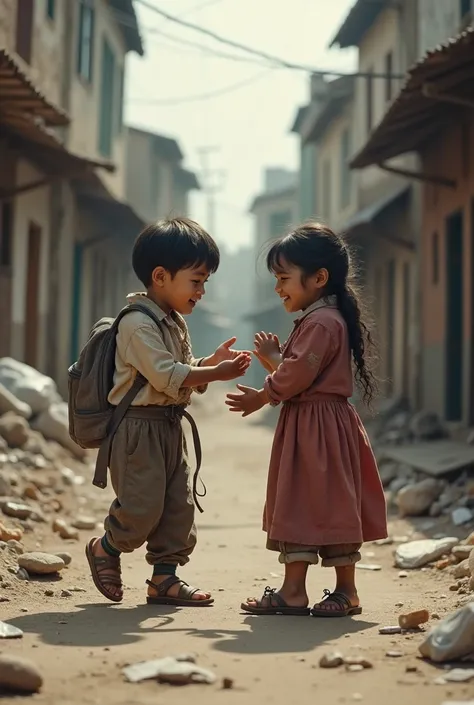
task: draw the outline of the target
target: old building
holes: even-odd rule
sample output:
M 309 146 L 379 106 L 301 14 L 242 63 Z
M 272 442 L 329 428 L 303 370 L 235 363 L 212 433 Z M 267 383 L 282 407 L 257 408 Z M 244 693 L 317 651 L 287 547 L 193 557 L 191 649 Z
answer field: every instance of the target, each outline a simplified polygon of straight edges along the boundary
M 474 208 L 474 101 L 473 78 L 474 32 L 472 28 L 460 36 L 427 53 L 423 59 L 410 70 L 409 77 L 399 95 L 367 143 L 352 161 L 353 168 L 362 169 L 375 164 L 390 164 L 402 154 L 415 153 L 420 157 L 418 167 L 410 177 L 421 184 L 422 204 L 420 251 L 421 347 L 421 402 L 424 407 L 437 413 L 448 422 L 469 426 L 474 425 L 474 406 L 472 388 L 474 377 Z

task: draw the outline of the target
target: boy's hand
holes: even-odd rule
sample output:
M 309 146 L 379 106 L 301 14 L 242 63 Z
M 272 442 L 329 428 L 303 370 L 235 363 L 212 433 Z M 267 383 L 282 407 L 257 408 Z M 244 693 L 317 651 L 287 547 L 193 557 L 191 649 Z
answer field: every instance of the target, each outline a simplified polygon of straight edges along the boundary
M 241 394 L 227 394 L 227 400 L 225 403 L 230 407 L 229 411 L 240 413 L 245 417 L 261 409 L 267 402 L 263 390 L 259 390 L 241 385 L 237 385 L 238 390 L 242 392 Z
M 224 361 L 233 360 L 242 353 L 248 356 L 250 361 L 251 357 L 251 352 L 234 350 L 231 346 L 237 341 L 236 337 L 233 337 L 222 343 L 216 350 L 214 354 L 206 358 L 204 362 L 205 366 L 214 366 L 219 364 Z
M 219 363 L 216 368 L 218 373 L 218 381 L 227 381 L 235 379 L 244 375 L 250 364 L 250 356 L 245 353 L 239 353 L 236 357 L 231 360 L 226 360 Z
M 278 336 L 269 333 L 261 332 L 256 334 L 254 341 L 255 349 L 254 354 L 268 371 L 273 372 L 281 362 L 281 350 Z

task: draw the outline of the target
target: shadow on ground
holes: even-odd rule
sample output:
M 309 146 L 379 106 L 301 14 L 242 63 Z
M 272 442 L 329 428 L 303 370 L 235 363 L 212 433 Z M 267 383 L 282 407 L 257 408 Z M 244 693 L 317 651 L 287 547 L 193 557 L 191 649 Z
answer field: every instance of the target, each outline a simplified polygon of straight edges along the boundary
M 10 619 L 9 623 L 30 634 L 37 634 L 43 643 L 56 646 L 89 647 L 110 647 L 135 643 L 150 635 L 182 632 L 189 637 L 214 641 L 211 648 L 224 653 L 240 654 L 304 653 L 336 640 L 347 634 L 353 634 L 373 628 L 377 624 L 359 619 L 346 618 L 327 620 L 318 620 L 313 618 L 280 616 L 274 617 L 243 617 L 242 627 L 238 629 L 203 629 L 174 626 L 174 616 L 181 611 L 171 607 L 144 606 L 128 607 L 99 604 L 78 605 L 78 611 L 29 614 Z M 209 622 L 212 623 L 212 608 L 201 608 L 209 610 Z

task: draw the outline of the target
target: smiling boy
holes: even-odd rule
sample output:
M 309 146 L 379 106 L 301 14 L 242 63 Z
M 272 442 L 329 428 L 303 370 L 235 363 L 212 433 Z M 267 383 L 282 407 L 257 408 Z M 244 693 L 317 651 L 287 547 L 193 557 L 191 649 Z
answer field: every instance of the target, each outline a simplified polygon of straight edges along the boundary
M 138 372 L 149 381 L 137 395 L 114 436 L 109 468 L 116 497 L 105 521 L 105 535 L 90 540 L 86 553 L 96 587 L 108 599 L 119 603 L 123 596 L 120 556 L 147 544 L 147 561 L 153 568 L 153 578 L 148 582 L 148 603 L 184 606 L 206 606 L 213 603 L 210 593 L 190 587 L 176 576 L 176 567 L 187 563 L 196 543 L 193 497 L 189 485 L 189 470 L 180 420 L 194 390 L 202 394 L 209 382 L 235 379 L 244 374 L 250 363 L 250 353 L 231 350 L 235 338 L 225 342 L 211 356 L 198 360 L 193 358 L 188 330 L 182 314 L 190 314 L 203 296 L 208 278 L 219 266 L 219 250 L 213 239 L 196 222 L 181 218 L 162 221 L 147 227 L 138 238 L 134 246 L 132 264 L 135 273 L 146 289 L 145 293 L 129 295 L 128 301 L 148 307 L 160 326 L 143 312 L 135 309 L 122 318 L 118 327 L 113 387 L 109 395 L 109 403 L 116 407 L 131 388 Z

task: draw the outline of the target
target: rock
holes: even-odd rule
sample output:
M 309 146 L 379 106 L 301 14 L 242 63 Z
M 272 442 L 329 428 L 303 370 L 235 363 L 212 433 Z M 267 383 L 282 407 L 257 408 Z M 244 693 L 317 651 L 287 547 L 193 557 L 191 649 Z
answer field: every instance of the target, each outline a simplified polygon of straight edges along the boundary
M 46 590 L 45 589 L 44 595 L 47 597 L 53 597 L 54 595 L 54 591 L 50 589 Z
M 69 590 L 62 590 L 61 595 L 61 597 L 65 598 L 72 597 L 72 592 Z
M 223 678 L 222 683 L 222 689 L 224 690 L 233 689 L 234 687 L 234 683 L 233 679 L 227 678 Z
M 348 664 L 350 665 L 346 665 L 346 671 L 351 672 L 360 672 L 364 670 L 364 666 L 361 664 Z
M 181 685 L 193 683 L 204 683 L 211 684 L 215 682 L 216 678 L 215 674 L 192 663 L 179 661 L 172 657 L 166 657 L 161 659 L 139 663 L 125 667 L 122 672 L 127 680 L 134 683 L 151 679 L 156 679 L 160 682 Z
M 32 662 L 26 659 L 16 656 L 0 655 L 0 690 L 4 690 L 21 693 L 34 693 L 39 691 L 43 683 L 42 675 L 36 665 Z
M 466 545 L 457 545 L 452 550 L 452 555 L 456 557 L 460 561 L 468 559 L 473 548 L 472 546 Z
M 11 540 L 20 541 L 23 536 L 23 532 L 21 529 L 6 527 L 0 522 L 0 540 L 7 542 Z
M 386 656 L 389 658 L 401 658 L 403 655 L 403 653 L 404 652 L 391 650 L 386 652 Z
M 408 485 L 399 491 L 396 501 L 401 516 L 420 516 L 426 513 L 434 502 L 442 492 L 443 485 L 436 480 L 429 478 L 417 483 Z
M 22 544 L 18 541 L 12 539 L 7 542 L 7 545 L 10 551 L 15 554 L 20 555 L 24 553 L 24 548 Z
M 403 477 L 398 477 L 391 483 L 389 489 L 391 493 L 395 496 L 404 488 L 410 484 L 410 479 Z
M 442 509 L 443 510 L 453 505 L 463 498 L 464 492 L 463 488 L 455 485 L 448 485 L 439 497 L 438 501 Z
M 61 538 L 66 540 L 70 539 L 79 540 L 79 534 L 78 530 L 71 527 L 62 519 L 56 519 L 53 524 L 53 531 L 59 534 Z
M 23 417 L 19 416 L 12 412 L 9 412 L 0 418 L 0 434 L 11 448 L 22 448 L 26 443 L 29 436 L 29 426 L 27 421 Z
M 18 562 L 19 566 L 23 568 L 32 574 L 53 574 L 62 570 L 66 566 L 63 560 L 57 556 L 41 552 L 32 552 L 30 553 L 25 553 L 19 557 Z
M 437 414 L 433 412 L 422 411 L 415 413 L 411 420 L 409 426 L 410 431 L 416 440 L 432 440 L 444 438 L 447 434 Z
M 0 475 L 0 496 L 8 496 L 10 495 L 12 491 L 12 487 L 11 483 L 7 480 L 7 478 Z
M 369 669 L 373 668 L 373 664 L 369 660 L 364 657 L 360 656 L 350 656 L 348 657 L 344 657 L 344 665 L 351 667 L 355 666 L 360 667 L 363 669 Z
M 473 652 L 474 638 L 474 602 L 471 602 L 436 625 L 430 632 L 419 648 L 421 655 L 437 663 L 442 663 L 462 659 Z
M 389 461 L 387 462 L 383 462 L 379 467 L 379 472 L 384 488 L 388 487 L 393 480 L 397 477 L 398 469 L 398 464 L 394 462 Z
M 462 579 L 471 576 L 471 572 L 468 558 L 454 567 L 452 573 L 454 578 L 458 579 Z
M 97 522 L 94 518 L 90 517 L 79 517 L 72 522 L 72 527 L 79 530 L 83 530 L 87 531 L 94 530 L 97 524 Z
M 22 496 L 26 499 L 31 499 L 37 502 L 41 497 L 41 493 L 37 487 L 34 484 L 30 483 L 23 488 Z
M 459 507 L 452 512 L 451 517 L 452 521 L 455 526 L 460 526 L 468 523 L 474 518 L 474 514 L 471 510 L 466 507 Z
M 56 385 L 52 379 L 43 375 L 33 368 L 25 364 L 11 358 L 2 358 L 0 361 L 0 381 L 8 391 L 12 394 L 19 400 L 29 405 L 34 415 L 39 414 L 53 404 L 60 400 Z
M 60 552 L 53 554 L 64 561 L 65 566 L 69 566 L 70 565 L 72 561 L 72 557 L 70 553 L 64 552 Z
M 34 511 L 29 505 L 12 502 L 7 502 L 2 506 L 2 510 L 4 514 L 10 517 L 19 519 L 24 520 L 30 518 Z
M 395 565 L 400 568 L 407 569 L 413 569 L 422 567 L 448 553 L 454 546 L 458 544 L 458 539 L 454 536 L 441 539 L 428 539 L 410 542 L 398 546 L 395 552 Z
M 68 405 L 64 402 L 52 404 L 36 417 L 32 425 L 33 429 L 42 433 L 44 437 L 57 442 L 72 453 L 76 457 L 81 460 L 85 458 L 87 454 L 85 450 L 79 447 L 71 438 L 69 434 L 68 409 Z
M 7 623 L 0 621 L 0 639 L 8 639 L 21 638 L 23 635 L 23 631 L 16 627 Z
M 418 628 L 420 625 L 428 622 L 430 617 L 428 610 L 419 610 L 399 616 L 399 626 L 405 630 Z
M 22 581 L 29 581 L 30 577 L 26 569 L 21 567 L 19 567 L 16 573 L 17 580 L 18 579 Z
M 443 685 L 450 682 L 457 683 L 462 683 L 469 682 L 474 679 L 474 669 L 455 668 L 446 673 L 434 682 L 438 684 Z
M 408 573 L 404 571 L 400 571 L 398 574 L 398 576 L 400 579 L 404 579 L 408 578 Z
M 18 416 L 28 419 L 31 417 L 32 413 L 31 407 L 27 404 L 21 401 L 8 390 L 4 385 L 0 383 L 0 416 L 12 411 Z
M 337 668 L 344 664 L 344 658 L 340 652 L 329 652 L 331 653 L 324 654 L 321 658 L 318 665 L 322 668 L 328 669 Z

